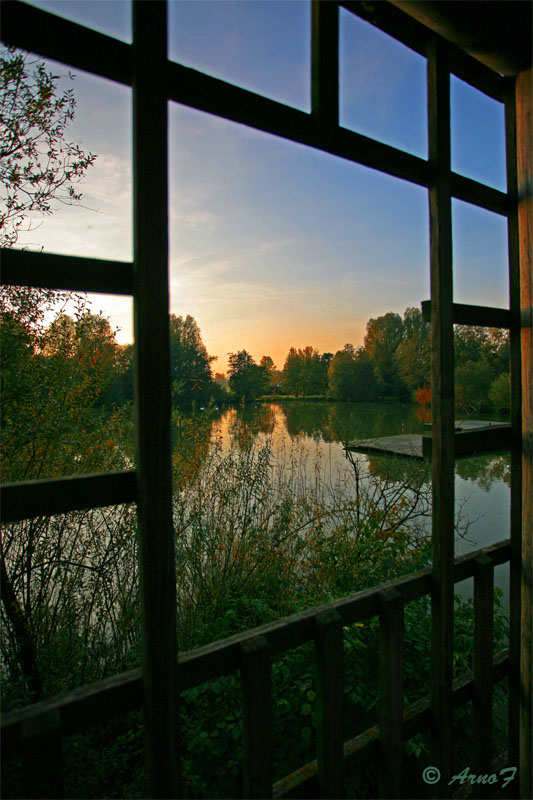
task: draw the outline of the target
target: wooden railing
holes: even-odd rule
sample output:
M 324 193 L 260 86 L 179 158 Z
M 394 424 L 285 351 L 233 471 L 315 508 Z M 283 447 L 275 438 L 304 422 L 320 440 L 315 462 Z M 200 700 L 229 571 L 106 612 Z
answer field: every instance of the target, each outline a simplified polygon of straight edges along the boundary
M 401 797 L 403 742 L 430 725 L 431 707 L 429 695 L 404 709 L 402 684 L 404 605 L 432 593 L 431 568 L 416 573 L 280 620 L 179 655 L 179 678 L 182 691 L 219 677 L 240 672 L 243 703 L 243 797 L 280 798 L 303 786 L 325 798 L 343 797 L 343 764 L 366 748 L 378 746 L 381 797 Z M 64 797 L 62 777 L 62 739 L 143 706 L 143 685 L 140 668 L 7 714 L 1 720 L 3 759 L 24 756 L 24 790 L 27 797 Z M 471 768 L 479 774 L 491 772 L 492 696 L 493 685 L 508 674 L 508 651 L 503 651 L 493 658 L 493 568 L 510 560 L 510 539 L 455 559 L 454 583 L 474 577 L 474 670 L 454 680 L 452 691 L 454 708 L 472 700 L 475 730 L 484 732 L 472 743 Z M 278 782 L 272 783 L 272 720 L 270 664 L 272 657 L 314 640 L 317 670 L 317 759 Z M 377 724 L 347 742 L 342 741 L 343 686 L 343 627 L 377 616 L 380 620 L 379 699 Z

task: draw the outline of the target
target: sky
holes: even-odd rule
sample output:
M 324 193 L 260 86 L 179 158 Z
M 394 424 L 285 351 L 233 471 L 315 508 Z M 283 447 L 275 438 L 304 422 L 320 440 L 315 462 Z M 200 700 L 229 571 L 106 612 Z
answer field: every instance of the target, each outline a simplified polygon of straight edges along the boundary
M 429 298 L 429 226 L 427 190 L 341 159 L 170 102 L 169 106 L 170 296 L 172 313 L 195 317 L 209 353 L 218 357 L 213 370 L 226 371 L 228 353 L 246 348 L 256 360 L 269 354 L 280 369 L 290 348 L 312 345 L 322 352 L 335 352 L 347 343 L 362 344 L 368 319 L 392 311 L 401 313 Z M 307 112 L 310 108 L 310 9 L 307 0 L 169 0 L 169 58 Z M 132 259 L 131 188 L 131 89 L 75 70 L 73 87 L 77 102 L 76 114 L 67 137 L 98 156 L 81 185 L 82 207 L 61 207 L 19 240 L 19 246 L 44 247 L 45 251 L 126 260 Z M 425 59 L 348 12 L 340 10 L 340 124 L 427 159 Z M 502 217 L 455 200 L 453 206 L 454 301 L 508 308 L 506 221 Z M 451 88 L 453 170 L 501 189 L 505 189 L 504 107 L 453 77 Z M 33 4 L 128 42 L 131 38 L 130 0 L 34 0 Z M 132 342 L 131 299 L 92 295 L 92 309 L 108 315 L 120 342 Z M 66 74 L 66 68 L 48 61 L 55 73 Z

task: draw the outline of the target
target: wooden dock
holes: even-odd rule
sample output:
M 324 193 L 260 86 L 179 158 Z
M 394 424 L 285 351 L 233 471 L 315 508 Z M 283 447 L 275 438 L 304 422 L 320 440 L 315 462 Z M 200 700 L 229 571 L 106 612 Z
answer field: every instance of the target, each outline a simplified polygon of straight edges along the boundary
M 455 456 L 466 456 L 478 453 L 510 447 L 510 424 L 494 421 L 466 420 L 457 420 L 455 428 Z M 406 434 L 349 442 L 347 448 L 352 451 L 366 453 L 375 453 L 413 458 L 431 458 L 432 438 L 428 432 L 428 435 L 418 434 Z M 426 427 L 431 428 L 430 422 Z

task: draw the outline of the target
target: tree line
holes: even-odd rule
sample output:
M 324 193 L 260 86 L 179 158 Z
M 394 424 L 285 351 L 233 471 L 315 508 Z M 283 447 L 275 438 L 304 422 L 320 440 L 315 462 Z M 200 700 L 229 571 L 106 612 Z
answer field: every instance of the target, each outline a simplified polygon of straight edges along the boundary
M 230 355 L 228 374 L 230 389 L 238 399 L 253 400 L 262 395 L 291 395 L 299 398 L 318 396 L 339 400 L 360 401 L 375 401 L 392 398 L 402 401 L 416 400 L 423 405 L 429 403 L 431 395 L 431 343 L 430 326 L 418 308 L 407 308 L 403 317 L 392 311 L 368 321 L 363 345 L 357 348 L 349 342 L 334 354 L 329 352 L 321 353 L 310 345 L 302 349 L 290 348 L 282 370 L 277 370 L 270 357 L 264 355 L 258 366 L 246 350 Z M 509 409 L 510 398 L 508 333 L 502 330 L 457 325 L 454 332 L 454 347 L 456 363 L 456 409 L 462 413 L 493 407 Z

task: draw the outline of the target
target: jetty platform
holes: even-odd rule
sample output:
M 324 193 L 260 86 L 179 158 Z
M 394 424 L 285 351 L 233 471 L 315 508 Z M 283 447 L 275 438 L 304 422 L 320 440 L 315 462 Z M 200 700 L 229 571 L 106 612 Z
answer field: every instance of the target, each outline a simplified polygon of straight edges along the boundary
M 457 420 L 455 424 L 455 456 L 465 456 L 488 451 L 510 448 L 511 434 L 510 424 L 496 421 L 474 420 Z M 366 453 L 375 453 L 422 459 L 431 458 L 432 444 L 432 435 L 426 434 L 404 434 L 349 442 L 346 448 L 352 451 Z M 425 427 L 431 430 L 431 423 L 426 423 Z

